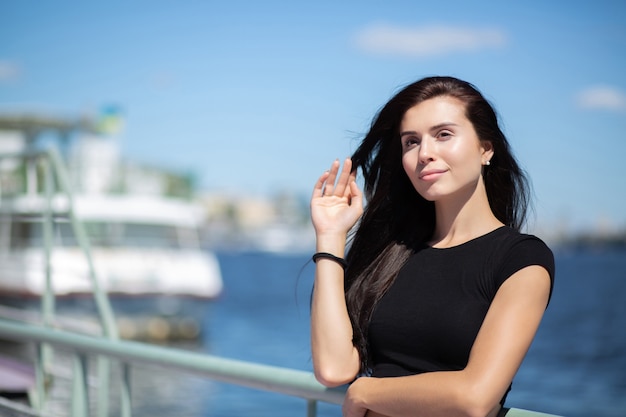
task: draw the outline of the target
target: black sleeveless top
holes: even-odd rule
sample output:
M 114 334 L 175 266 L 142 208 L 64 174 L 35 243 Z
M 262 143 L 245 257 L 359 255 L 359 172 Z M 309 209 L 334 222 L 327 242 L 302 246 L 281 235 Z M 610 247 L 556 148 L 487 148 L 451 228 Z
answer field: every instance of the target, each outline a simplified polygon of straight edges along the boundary
M 466 367 L 471 348 L 492 301 L 501 284 L 516 272 L 529 265 L 540 265 L 549 272 L 552 288 L 554 277 L 554 259 L 551 250 L 537 237 L 520 233 L 508 227 L 503 226 L 489 233 L 457 246 L 443 249 L 425 247 L 413 254 L 402 268 L 394 282 L 374 309 L 369 328 L 368 341 L 373 363 L 372 376 L 379 377 L 404 376 L 426 372 L 460 370 Z

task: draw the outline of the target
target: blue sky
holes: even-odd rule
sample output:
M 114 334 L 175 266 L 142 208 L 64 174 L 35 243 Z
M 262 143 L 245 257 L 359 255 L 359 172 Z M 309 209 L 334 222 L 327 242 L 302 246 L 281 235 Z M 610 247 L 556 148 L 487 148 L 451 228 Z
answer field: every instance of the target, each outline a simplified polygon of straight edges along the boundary
M 202 188 L 261 195 L 289 189 L 307 196 L 315 181 L 335 158 L 343 158 L 353 151 L 376 111 L 403 85 L 428 75 L 452 75 L 472 82 L 495 104 L 513 148 L 534 183 L 536 215 L 533 230 L 563 226 L 573 229 L 626 226 L 626 1 L 604 1 L 444 2 L 396 1 L 244 1 L 24 2 L 0 1 L 0 112 L 42 112 L 60 115 L 95 114 L 108 105 L 121 107 L 126 125 L 120 140 L 126 158 L 196 173 Z

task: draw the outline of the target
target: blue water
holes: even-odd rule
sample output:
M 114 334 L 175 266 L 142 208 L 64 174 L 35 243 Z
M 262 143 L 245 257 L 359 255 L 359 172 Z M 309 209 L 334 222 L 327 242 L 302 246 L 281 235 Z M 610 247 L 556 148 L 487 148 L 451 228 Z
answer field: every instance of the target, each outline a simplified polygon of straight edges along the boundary
M 506 405 L 572 417 L 583 416 L 626 417 L 626 251 L 597 252 L 593 251 L 556 251 L 557 275 L 553 297 L 537 336 L 515 380 Z M 305 370 L 311 370 L 309 347 L 309 299 L 313 276 L 313 267 L 305 256 L 257 254 L 219 254 L 225 283 L 224 295 L 210 307 L 204 343 L 197 349 L 225 357 Z M 149 400 L 136 405 L 140 415 L 169 415 L 203 417 L 257 416 L 306 416 L 306 404 L 304 400 L 182 375 L 152 374 L 148 378 L 152 386 Z M 318 416 L 341 416 L 340 406 L 319 404 Z

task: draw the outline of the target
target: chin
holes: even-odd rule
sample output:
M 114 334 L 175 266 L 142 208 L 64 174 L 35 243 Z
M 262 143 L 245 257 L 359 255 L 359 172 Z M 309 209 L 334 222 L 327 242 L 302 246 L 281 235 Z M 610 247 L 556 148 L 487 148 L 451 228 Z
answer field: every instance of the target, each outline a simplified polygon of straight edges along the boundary
M 427 193 L 419 192 L 418 190 L 418 194 L 424 199 L 430 202 L 434 202 L 442 196 L 439 195 L 434 195 L 431 193 Z
M 439 199 L 444 196 L 442 193 L 438 192 L 437 191 L 432 189 L 434 187 L 430 187 L 427 189 L 421 189 L 421 190 L 416 187 L 415 188 L 416 190 L 419 195 L 424 199 L 428 201 L 433 202 Z

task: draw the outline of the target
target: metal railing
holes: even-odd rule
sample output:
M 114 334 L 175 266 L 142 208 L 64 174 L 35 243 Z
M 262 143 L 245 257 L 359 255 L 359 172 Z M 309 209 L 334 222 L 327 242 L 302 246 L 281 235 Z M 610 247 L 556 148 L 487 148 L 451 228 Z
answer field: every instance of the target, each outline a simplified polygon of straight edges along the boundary
M 0 336 L 15 340 L 33 342 L 39 345 L 48 344 L 74 352 L 80 362 L 87 363 L 87 355 L 100 355 L 119 361 L 122 367 L 122 378 L 129 382 L 132 365 L 145 364 L 172 371 L 181 371 L 194 374 L 217 381 L 298 397 L 307 400 L 307 416 L 316 416 L 317 402 L 321 401 L 333 404 L 342 404 L 346 387 L 328 388 L 317 382 L 311 372 L 266 365 L 224 358 L 206 354 L 130 341 L 105 339 L 97 337 L 77 334 L 30 324 L 19 323 L 0 319 Z M 73 391 L 72 396 L 76 398 L 72 416 L 86 416 L 88 399 L 85 373 L 79 372 L 74 377 Z M 531 411 L 511 408 L 506 417 L 548 417 L 552 415 Z M 130 416 L 130 410 L 126 410 L 123 415 Z
M 42 325 L 0 317 L 0 336 L 4 339 L 35 344 L 37 354 L 35 358 L 36 382 L 36 392 L 31 399 L 36 410 L 43 410 L 46 398 L 45 382 L 46 372 L 45 365 L 52 359 L 53 347 L 72 351 L 71 417 L 85 417 L 90 414 L 88 380 L 89 374 L 88 357 L 97 357 L 97 416 L 104 417 L 108 416 L 110 367 L 112 360 L 118 361 L 123 369 L 120 375 L 120 412 L 122 417 L 130 417 L 132 413 L 130 390 L 130 377 L 133 365 L 147 364 L 173 371 L 182 371 L 218 381 L 302 398 L 307 401 L 307 416 L 312 417 L 317 414 L 318 401 L 341 405 L 345 392 L 345 387 L 329 389 L 318 383 L 310 372 L 223 358 L 206 354 L 119 339 L 112 311 L 105 293 L 99 285 L 91 256 L 88 239 L 83 226 L 73 211 L 73 198 L 67 174 L 59 156 L 53 148 L 48 151 L 27 152 L 0 156 L 0 160 L 6 158 L 20 158 L 27 163 L 28 192 L 36 192 L 40 187 L 30 182 L 36 180 L 38 169 L 43 173 L 46 210 L 43 217 L 44 245 L 46 264 L 46 286 L 41 305 Z M 86 335 L 57 328 L 54 313 L 54 294 L 52 290 L 50 261 L 52 248 L 52 197 L 56 193 L 55 184 L 68 200 L 67 214 L 78 242 L 88 262 L 90 279 L 103 331 L 103 336 Z M 548 417 L 551 415 L 512 408 L 506 417 Z
M 302 398 L 308 400 L 308 416 L 315 416 L 316 400 L 336 404 L 341 404 L 345 389 L 329 389 L 318 383 L 310 372 L 222 358 L 211 355 L 131 341 L 106 339 L 63 331 L 30 324 L 18 323 L 0 319 L 0 336 L 9 338 L 16 341 L 33 342 L 39 345 L 48 344 L 70 351 L 79 358 L 81 362 L 87 363 L 87 355 L 105 356 L 121 363 L 123 379 L 130 381 L 130 377 L 132 365 L 147 364 L 166 370 L 187 372 L 218 381 Z M 87 405 L 85 373 L 79 373 L 79 379 L 83 382 L 77 387 L 75 374 L 72 395 L 78 397 L 76 407 L 82 409 Z M 78 412 L 71 415 L 87 415 Z

